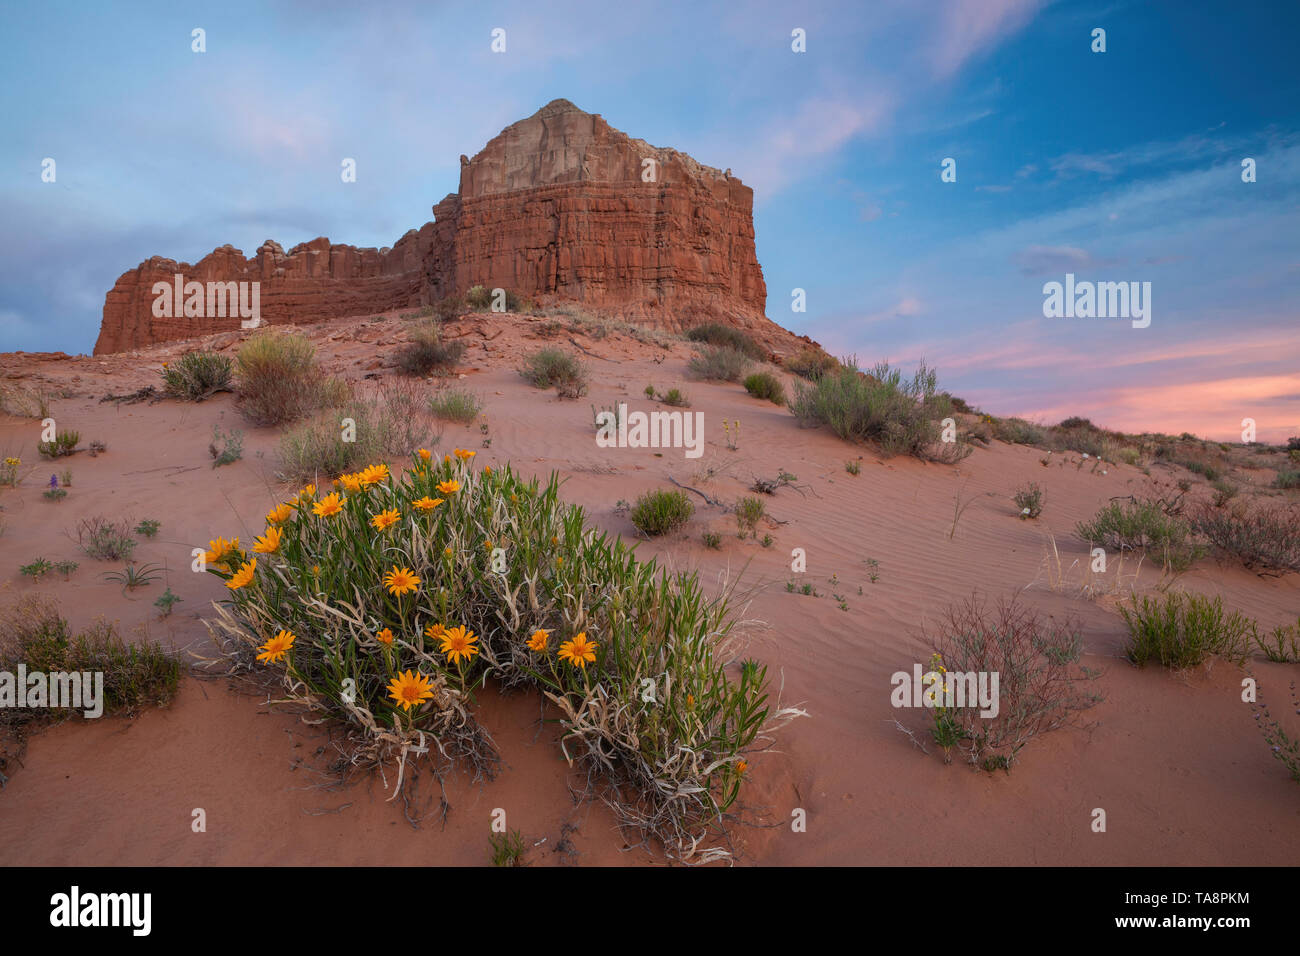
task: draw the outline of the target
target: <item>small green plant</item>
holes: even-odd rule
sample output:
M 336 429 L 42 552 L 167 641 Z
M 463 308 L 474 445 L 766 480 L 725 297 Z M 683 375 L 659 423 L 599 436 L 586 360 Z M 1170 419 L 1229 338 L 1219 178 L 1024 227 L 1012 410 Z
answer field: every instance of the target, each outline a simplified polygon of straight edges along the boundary
M 518 830 L 514 830 L 504 833 L 490 833 L 490 859 L 493 865 L 499 867 L 518 867 L 524 865 L 523 860 L 525 849 L 523 838 Z
M 70 469 L 66 469 L 59 475 L 60 484 L 64 487 L 72 487 L 72 473 Z
M 777 405 L 784 405 L 786 400 L 784 387 L 780 379 L 770 372 L 760 370 L 745 377 L 743 384 L 747 392 L 752 396 L 769 401 Z
M 1295 625 L 1284 625 L 1274 628 L 1266 637 L 1256 633 L 1255 641 L 1268 660 L 1279 663 L 1300 663 L 1300 618 Z
M 146 586 L 156 580 L 163 570 L 155 565 L 137 566 L 133 564 L 129 564 L 120 571 L 114 572 L 105 572 L 103 576 L 107 579 L 122 584 L 123 594 L 128 590 L 134 590 Z
M 587 373 L 585 367 L 575 356 L 556 348 L 544 348 L 526 358 L 520 374 L 537 388 L 555 387 L 559 396 L 563 398 L 578 398 L 587 391 Z
M 699 324 L 686 332 L 686 337 L 689 341 L 705 343 L 720 347 L 728 347 L 755 361 L 762 361 L 767 357 L 765 349 L 742 331 L 734 327 L 715 322 Z
M 738 450 L 740 430 L 740 424 L 739 420 L 734 420 L 730 425 L 724 417 L 722 424 L 724 435 L 724 440 L 727 448 L 733 451 Z
M 650 384 L 645 387 L 644 392 L 647 399 L 653 400 L 656 394 L 656 390 L 653 384 Z
M 163 594 L 153 604 L 160 609 L 160 617 L 168 617 L 172 612 L 174 604 L 183 601 L 171 591 L 169 586 Z
M 66 497 L 68 493 L 64 488 L 58 487 L 52 487 L 47 489 L 43 493 L 43 497 L 49 500 L 59 501 Z
M 1259 725 L 1264 738 L 1275 758 L 1279 759 L 1287 769 L 1292 779 L 1300 784 L 1300 738 L 1291 739 L 1274 718 L 1260 719 Z
M 26 576 L 30 577 L 34 580 L 39 580 L 55 566 L 44 558 L 39 558 L 34 561 L 26 565 L 20 567 L 20 574 Z
M 161 522 L 154 519 L 144 519 L 134 528 L 135 534 L 148 538 L 152 538 L 156 536 L 161 526 Z
M 1221 598 L 1175 592 L 1158 599 L 1134 596 L 1131 603 L 1119 605 L 1119 610 L 1130 632 L 1126 655 L 1130 661 L 1142 666 L 1153 660 L 1168 668 L 1192 667 L 1215 655 L 1237 663 L 1245 659 L 1255 629 L 1254 622 L 1238 612 L 1225 612 Z
M 711 549 L 720 550 L 721 546 L 721 535 L 715 532 L 707 531 L 702 534 L 702 539 L 705 546 Z
M 37 447 L 40 454 L 44 457 L 53 459 L 73 454 L 80 441 L 80 433 L 74 430 L 68 430 L 57 434 L 53 440 L 40 442 Z
M 879 563 L 876 559 L 869 558 L 865 561 L 868 569 L 868 576 L 871 583 L 876 583 L 879 578 Z
M 678 388 L 674 387 L 659 396 L 659 400 L 665 404 L 674 407 L 689 407 L 691 403 L 687 395 Z
M 1300 470 L 1281 469 L 1278 473 L 1273 484 L 1275 488 L 1287 490 L 1300 488 Z
M 860 462 L 856 460 L 850 460 L 845 462 L 845 469 L 848 474 L 855 476 L 860 475 L 861 467 Z
M 783 363 L 785 368 L 804 379 L 815 380 L 825 373 L 835 370 L 839 365 L 835 358 L 822 350 L 807 346 Z
M 77 528 L 79 546 L 89 555 L 98 560 L 130 560 L 137 543 L 131 535 L 125 522 L 112 522 L 101 516 L 81 520 Z
M 181 399 L 199 402 L 218 392 L 232 391 L 231 380 L 234 364 L 231 358 L 216 353 L 197 351 L 187 353 L 174 362 L 164 363 L 161 372 L 165 393 Z
M 1024 519 L 1035 519 L 1041 515 L 1043 508 L 1043 493 L 1037 484 L 1032 482 L 1017 491 L 1014 496 L 1014 501 L 1020 517 Z
M 482 403 L 471 391 L 460 389 L 448 389 L 436 394 L 429 399 L 429 409 L 436 418 L 462 424 L 471 424 L 482 410 Z
M 689 373 L 696 378 L 708 381 L 719 381 L 738 382 L 753 363 L 752 359 L 743 353 L 729 346 L 717 346 L 707 345 L 691 358 L 687 367 Z
M 54 569 L 63 574 L 66 580 L 70 579 L 71 574 L 79 567 L 79 563 L 72 560 L 61 560 L 53 564 Z
M 1213 502 L 1216 508 L 1221 508 L 1238 495 L 1239 491 L 1238 487 L 1225 480 L 1217 480 L 1211 483 L 1215 491 Z
M 693 516 L 694 507 L 683 491 L 654 490 L 641 495 L 632 507 L 630 513 L 630 518 L 635 527 L 643 534 L 649 537 L 659 536 L 670 533 L 683 525 Z
M 765 534 L 763 538 L 760 541 L 761 546 L 765 548 L 769 548 L 774 542 L 774 540 L 770 534 Z
M 738 529 L 738 537 L 756 537 L 757 522 L 764 517 L 766 513 L 765 504 L 761 499 L 753 497 L 745 497 L 738 500 L 735 509 L 735 513 Z
M 442 340 L 440 323 L 435 320 L 423 320 L 409 331 L 409 341 L 396 352 L 396 365 L 401 372 L 408 375 L 425 377 L 436 374 L 447 376 L 451 374 L 464 356 L 465 346 L 461 341 L 446 342 Z
M 1081 522 L 1076 527 L 1077 534 L 1087 542 L 1101 545 L 1108 550 L 1120 551 L 1143 550 L 1151 557 L 1161 561 L 1168 572 L 1183 572 L 1204 554 L 1204 549 L 1192 542 L 1190 526 L 1171 512 L 1169 506 L 1159 501 L 1131 498 L 1126 500 L 1115 500 L 1099 511 L 1091 522 Z
M 213 460 L 212 468 L 234 463 L 242 458 L 242 432 L 233 429 L 229 435 L 224 434 L 214 426 L 212 440 L 209 446 L 209 452 Z

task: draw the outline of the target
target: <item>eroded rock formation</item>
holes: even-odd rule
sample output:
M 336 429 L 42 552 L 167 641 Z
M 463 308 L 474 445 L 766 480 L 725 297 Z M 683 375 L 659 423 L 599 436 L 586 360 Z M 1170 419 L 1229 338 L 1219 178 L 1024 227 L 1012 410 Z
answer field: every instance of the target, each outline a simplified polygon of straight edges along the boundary
M 711 318 L 760 332 L 776 329 L 764 316 L 766 288 L 755 253 L 751 189 L 726 172 L 700 164 L 686 154 L 633 139 L 565 100 L 555 100 L 532 116 L 506 128 L 471 159 L 462 156 L 460 188 L 433 207 L 435 221 L 407 233 L 390 250 L 334 245 L 322 237 L 285 251 L 269 240 L 249 259 L 227 245 L 192 265 L 155 257 L 121 276 L 107 296 L 96 354 L 241 327 L 239 316 L 155 316 L 155 282 L 172 282 L 176 273 L 196 282 L 260 282 L 260 311 L 263 322 L 308 322 L 347 315 L 362 315 L 434 302 L 477 285 L 506 288 L 527 296 L 578 302 L 587 309 L 675 330 Z

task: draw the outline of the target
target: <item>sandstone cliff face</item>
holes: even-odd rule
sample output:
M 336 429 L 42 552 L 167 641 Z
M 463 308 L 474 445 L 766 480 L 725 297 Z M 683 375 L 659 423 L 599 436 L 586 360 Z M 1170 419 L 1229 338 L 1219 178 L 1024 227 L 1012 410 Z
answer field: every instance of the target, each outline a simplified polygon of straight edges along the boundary
M 384 311 L 419 303 L 421 292 L 421 264 L 432 235 L 432 223 L 419 232 L 411 230 L 389 250 L 330 244 L 328 239 L 318 238 L 285 252 L 278 243 L 268 240 L 247 260 L 240 251 L 226 244 L 192 265 L 156 256 L 121 276 L 106 297 L 100 334 L 93 353 L 98 354 L 122 351 L 160 342 L 240 328 L 239 316 L 185 316 L 182 308 L 173 308 L 171 317 L 154 315 L 154 283 L 172 284 L 177 273 L 194 282 L 260 282 L 260 316 L 264 324 L 290 321 L 301 322 Z
M 523 295 L 578 302 L 590 309 L 673 330 L 714 318 L 762 333 L 776 328 L 763 316 L 767 290 L 755 255 L 751 189 L 726 172 L 702 165 L 685 154 L 631 138 L 565 100 L 555 100 L 530 117 L 508 127 L 471 160 L 462 157 L 460 189 L 433 207 L 435 221 L 408 233 L 389 251 L 358 249 L 317 239 L 286 252 L 268 240 L 251 260 L 226 245 L 192 266 L 155 257 L 122 276 L 107 296 L 96 354 L 240 327 L 238 317 L 156 317 L 152 285 L 181 273 L 196 281 L 261 281 L 261 319 L 301 323 L 430 303 L 479 285 L 510 289 Z

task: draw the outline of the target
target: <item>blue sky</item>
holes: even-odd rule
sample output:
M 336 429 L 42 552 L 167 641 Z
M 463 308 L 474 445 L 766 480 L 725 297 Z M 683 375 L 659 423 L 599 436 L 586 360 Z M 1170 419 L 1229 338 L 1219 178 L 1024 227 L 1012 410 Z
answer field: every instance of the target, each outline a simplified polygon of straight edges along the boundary
M 0 212 L 7 226 L 0 263 L 0 349 L 90 351 L 107 291 L 119 275 L 154 254 L 193 262 L 227 241 L 250 255 L 268 237 L 287 247 L 314 237 L 381 247 L 430 218 L 430 206 L 457 187 L 460 153 L 472 155 L 503 127 L 559 96 L 656 145 L 678 148 L 753 185 L 758 254 L 769 287 L 768 316 L 862 362 L 933 363 L 945 387 L 992 412 L 1052 421 L 1077 413 L 1111 426 L 1238 437 L 1242 417 L 1256 418 L 1262 439 L 1300 433 L 1300 75 L 1294 52 L 1300 3 L 1044 2 L 1037 0 L 885 0 L 844 4 L 348 3 L 8 4 L 0 67 L 6 135 L 0 145 Z M 1042 285 L 1069 272 L 1084 280 L 1152 282 L 1152 325 L 1138 330 L 1124 320 L 1044 318 Z M 358 160 L 358 183 L 340 183 L 341 158 Z M 190 52 L 192 28 L 206 29 L 207 53 Z M 57 160 L 57 183 L 41 183 L 42 158 Z M 807 30 L 807 53 L 790 51 L 792 28 Z M 790 312 L 793 288 L 807 290 L 808 312 Z M 1242 158 L 1256 159 L 1258 182 L 1241 182 Z M 490 52 L 492 28 L 506 29 L 506 53 Z M 957 182 L 940 182 L 943 158 L 957 160 Z M 1095 27 L 1106 29 L 1106 53 L 1090 51 Z

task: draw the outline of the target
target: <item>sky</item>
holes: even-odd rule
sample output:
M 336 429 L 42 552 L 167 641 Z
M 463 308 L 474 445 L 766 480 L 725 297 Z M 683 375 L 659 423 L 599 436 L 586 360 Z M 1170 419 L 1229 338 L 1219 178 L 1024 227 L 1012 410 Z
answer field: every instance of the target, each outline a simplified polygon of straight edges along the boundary
M 0 221 L 0 350 L 92 350 L 106 294 L 118 277 L 154 254 L 192 263 L 226 242 L 250 255 L 268 238 L 287 248 L 315 237 L 380 248 L 431 218 L 431 206 L 458 187 L 460 154 L 473 155 L 502 128 L 562 96 L 629 134 L 732 172 L 755 190 L 755 237 L 773 320 L 862 365 L 935 366 L 942 387 L 991 413 L 1048 422 L 1079 414 L 1105 427 L 1240 440 L 1244 417 L 1270 442 L 1300 433 L 1300 70 L 1295 53 L 1300 3 L 1181 0 L 860 0 L 850 3 L 500 3 L 172 2 L 4 4 L 0 53 Z M 1074 281 L 1150 283 L 1150 324 L 1140 329 L 1123 317 L 1045 317 L 1045 285 Z M 357 182 L 340 181 L 342 158 L 357 160 Z M 505 29 L 505 52 L 491 51 L 493 29 Z M 205 30 L 206 52 L 192 51 L 193 29 Z M 44 159 L 55 159 L 55 182 L 41 181 Z M 804 289 L 806 312 L 792 311 L 793 289 Z M 805 52 L 792 50 L 794 29 L 805 31 Z M 1094 30 L 1105 30 L 1105 52 L 1094 52 Z M 1243 182 L 1244 159 L 1254 160 L 1254 182 Z

